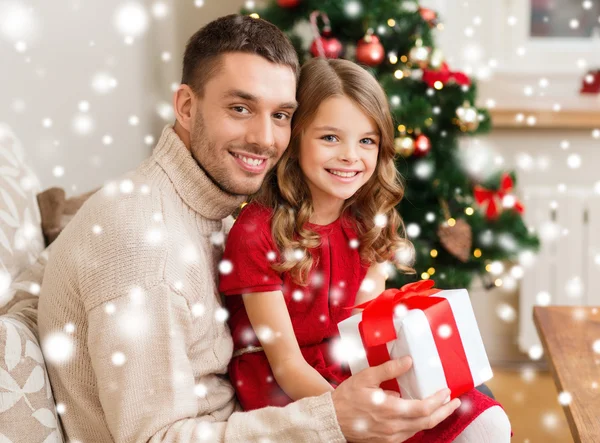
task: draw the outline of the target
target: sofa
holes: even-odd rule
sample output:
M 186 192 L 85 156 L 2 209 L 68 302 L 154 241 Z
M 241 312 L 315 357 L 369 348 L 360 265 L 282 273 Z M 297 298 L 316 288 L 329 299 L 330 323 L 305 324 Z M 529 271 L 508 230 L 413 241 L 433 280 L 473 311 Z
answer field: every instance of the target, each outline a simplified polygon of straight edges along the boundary
M 52 443 L 65 441 L 59 423 L 60 405 L 55 404 L 39 342 L 37 328 L 37 308 L 39 291 L 49 251 L 42 231 L 41 216 L 37 198 L 40 191 L 40 184 L 34 172 L 27 166 L 24 149 L 7 125 L 0 124 L 0 443 Z

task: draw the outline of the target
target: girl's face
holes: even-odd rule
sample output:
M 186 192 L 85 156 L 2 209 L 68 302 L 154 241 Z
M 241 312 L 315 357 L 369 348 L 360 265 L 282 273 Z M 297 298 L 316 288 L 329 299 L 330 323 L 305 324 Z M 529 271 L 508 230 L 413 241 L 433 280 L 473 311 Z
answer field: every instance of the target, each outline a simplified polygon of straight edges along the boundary
M 344 201 L 351 197 L 370 179 L 376 167 L 380 140 L 379 131 L 374 121 L 367 115 L 351 100 L 344 96 L 334 96 L 322 102 L 312 123 L 307 127 L 302 136 L 299 152 L 299 163 L 311 192 L 314 207 L 322 207 L 337 204 L 342 205 Z

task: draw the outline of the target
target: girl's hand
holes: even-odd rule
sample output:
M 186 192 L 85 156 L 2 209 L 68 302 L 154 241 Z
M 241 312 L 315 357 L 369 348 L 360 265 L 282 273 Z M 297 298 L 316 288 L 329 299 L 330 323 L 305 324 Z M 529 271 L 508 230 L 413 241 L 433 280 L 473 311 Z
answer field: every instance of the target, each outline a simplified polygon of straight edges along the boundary
M 394 393 L 382 391 L 378 386 L 384 381 L 396 378 L 409 370 L 413 362 L 409 356 L 398 360 L 393 360 L 376 367 L 368 368 L 344 381 L 331 393 L 339 425 L 346 439 L 351 442 L 362 442 L 371 441 L 396 443 L 405 441 L 420 431 L 433 428 L 450 415 L 460 406 L 460 400 L 456 399 L 444 404 L 450 392 L 447 388 L 424 400 L 408 400 L 400 398 Z

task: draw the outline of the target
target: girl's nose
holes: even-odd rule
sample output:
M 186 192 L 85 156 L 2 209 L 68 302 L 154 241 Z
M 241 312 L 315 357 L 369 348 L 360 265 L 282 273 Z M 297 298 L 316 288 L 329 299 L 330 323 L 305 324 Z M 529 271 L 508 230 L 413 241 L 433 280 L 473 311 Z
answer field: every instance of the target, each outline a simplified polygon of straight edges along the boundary
M 356 147 L 350 145 L 345 147 L 342 151 L 339 159 L 345 163 L 352 164 L 358 161 L 358 157 Z

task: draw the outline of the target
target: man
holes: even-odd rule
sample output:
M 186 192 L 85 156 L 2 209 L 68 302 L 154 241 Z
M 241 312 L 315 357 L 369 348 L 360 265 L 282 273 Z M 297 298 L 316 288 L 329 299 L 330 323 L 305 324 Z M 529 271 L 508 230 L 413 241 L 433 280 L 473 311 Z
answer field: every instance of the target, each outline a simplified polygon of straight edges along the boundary
M 165 128 L 151 157 L 117 183 L 106 186 L 84 205 L 55 243 L 44 278 L 39 305 L 39 331 L 56 401 L 65 405 L 60 419 L 70 441 L 92 442 L 301 441 L 402 441 L 421 429 L 435 426 L 452 412 L 442 392 L 424 401 L 405 401 L 389 395 L 381 405 L 371 400 L 380 383 L 408 371 L 409 358 L 366 370 L 341 384 L 333 393 L 299 401 L 284 408 L 271 408 L 241 413 L 226 373 L 233 347 L 217 288 L 217 272 L 236 272 L 219 263 L 229 216 L 248 196 L 259 189 L 267 171 L 274 166 L 289 143 L 292 116 L 297 105 L 294 97 L 299 65 L 292 45 L 274 25 L 247 17 L 227 16 L 208 24 L 191 38 L 185 51 L 182 84 L 174 95 L 175 126 Z

